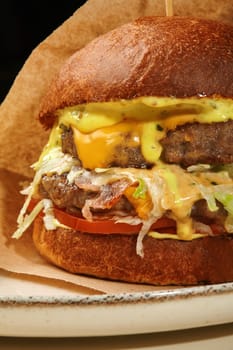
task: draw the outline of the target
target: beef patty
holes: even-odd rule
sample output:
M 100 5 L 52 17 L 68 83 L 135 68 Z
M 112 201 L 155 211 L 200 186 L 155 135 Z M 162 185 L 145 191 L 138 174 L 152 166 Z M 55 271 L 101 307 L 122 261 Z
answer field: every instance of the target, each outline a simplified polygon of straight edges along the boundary
M 164 138 L 160 142 L 163 148 L 161 158 L 164 162 L 176 164 L 186 167 L 200 163 L 214 165 L 233 163 L 233 144 L 232 140 L 233 130 L 233 120 L 228 120 L 230 121 L 207 124 L 196 123 L 183 125 L 178 127 L 174 130 L 170 130 Z M 115 166 L 120 167 L 146 168 L 150 168 L 151 164 L 146 161 L 143 156 L 139 147 L 135 148 L 125 147 L 125 145 L 117 145 L 111 160 L 107 166 L 111 167 Z M 73 139 L 73 134 L 72 130 L 63 126 L 62 141 L 62 148 L 64 153 L 68 153 L 77 158 L 77 154 Z
M 216 165 L 233 163 L 233 144 L 232 140 L 233 130 L 233 120 L 228 120 L 230 121 L 207 124 L 200 124 L 198 123 L 188 124 L 178 127 L 174 130 L 169 131 L 166 136 L 161 142 L 163 147 L 162 158 L 165 162 L 179 164 L 185 167 L 197 164 L 199 163 L 206 164 Z

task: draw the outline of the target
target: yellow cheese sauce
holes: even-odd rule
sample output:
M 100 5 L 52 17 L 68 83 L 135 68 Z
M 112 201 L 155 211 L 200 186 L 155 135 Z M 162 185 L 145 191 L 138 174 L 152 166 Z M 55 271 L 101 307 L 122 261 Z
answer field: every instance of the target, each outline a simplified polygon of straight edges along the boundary
M 74 132 L 74 139 L 79 157 L 84 167 L 91 169 L 98 167 L 106 167 L 110 162 L 115 148 L 124 143 L 129 147 L 135 147 L 140 145 L 142 154 L 148 163 L 156 164 L 162 152 L 162 148 L 159 142 L 165 135 L 168 129 L 173 129 L 178 125 L 194 122 L 205 123 L 226 121 L 233 118 L 233 105 L 232 100 L 228 99 L 192 98 L 187 99 L 148 97 L 142 97 L 132 100 L 122 100 L 114 102 L 97 103 L 93 103 L 66 108 L 57 112 L 60 124 L 71 126 Z
M 232 99 L 214 98 L 208 98 L 204 97 L 196 98 L 184 98 L 143 97 L 131 100 L 122 100 L 111 102 L 95 103 L 91 103 L 84 105 L 79 105 L 56 111 L 59 118 L 61 116 L 64 122 L 74 126 L 80 131 L 84 133 L 88 133 L 103 127 L 113 125 L 128 119 L 143 121 L 156 121 L 162 123 L 165 127 L 169 129 L 173 128 L 177 125 L 196 121 L 201 123 L 218 122 L 225 121 L 229 119 L 233 119 L 233 103 Z
M 151 237 L 157 239 L 166 239 L 181 240 L 181 238 L 178 234 L 164 233 L 160 233 L 155 231 L 151 231 L 147 234 Z M 194 234 L 189 235 L 187 240 L 191 240 L 201 238 L 207 236 L 207 234 L 196 233 L 192 233 Z

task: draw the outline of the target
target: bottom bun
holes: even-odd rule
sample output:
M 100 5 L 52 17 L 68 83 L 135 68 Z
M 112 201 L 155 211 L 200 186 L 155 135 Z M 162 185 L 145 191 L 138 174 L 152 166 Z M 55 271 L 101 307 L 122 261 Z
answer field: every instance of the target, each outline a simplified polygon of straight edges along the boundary
M 72 230 L 60 228 L 49 231 L 45 229 L 42 218 L 38 217 L 34 222 L 33 240 L 36 247 L 40 254 L 49 261 L 58 266 L 72 273 L 83 274 L 100 278 L 129 282 L 150 284 L 157 285 L 188 285 L 226 282 L 233 281 L 233 235 L 200 238 L 192 241 L 182 241 L 170 239 L 157 239 L 147 236 L 143 239 L 144 257 L 142 258 L 136 254 L 136 247 L 137 235 L 131 235 L 111 234 L 107 235 L 83 233 Z

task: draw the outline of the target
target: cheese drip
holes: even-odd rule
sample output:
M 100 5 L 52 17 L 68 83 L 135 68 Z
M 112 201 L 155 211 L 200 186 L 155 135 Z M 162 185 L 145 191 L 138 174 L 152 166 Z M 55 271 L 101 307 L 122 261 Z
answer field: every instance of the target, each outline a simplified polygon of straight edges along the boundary
M 115 158 L 121 158 L 124 163 L 125 153 L 121 152 L 122 146 L 128 148 L 136 148 L 140 147 L 140 138 L 142 127 L 141 123 L 126 122 L 124 123 L 120 123 L 116 125 L 103 128 L 97 130 L 87 134 L 82 133 L 77 129 L 73 127 L 73 134 L 78 156 L 82 163 L 83 167 L 88 169 L 103 168 L 108 167 L 112 162 L 113 164 Z

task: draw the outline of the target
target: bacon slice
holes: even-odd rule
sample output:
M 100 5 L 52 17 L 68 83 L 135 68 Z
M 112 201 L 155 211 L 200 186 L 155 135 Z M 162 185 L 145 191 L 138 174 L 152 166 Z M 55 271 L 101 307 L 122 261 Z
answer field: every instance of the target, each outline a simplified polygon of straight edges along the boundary
M 117 203 L 122 196 L 124 192 L 131 184 L 131 180 L 124 178 L 120 179 L 120 180 L 101 186 L 100 191 L 96 197 L 89 199 L 86 200 L 84 206 L 82 210 L 82 214 L 86 219 L 90 221 L 93 219 L 91 211 L 91 209 L 97 210 L 110 209 Z
M 95 183 L 95 177 L 97 177 L 92 175 L 94 174 L 87 172 L 85 172 L 85 173 L 78 176 L 75 180 L 75 184 L 77 187 L 86 191 L 90 191 L 97 192 L 99 191 L 101 186 L 100 185 Z

